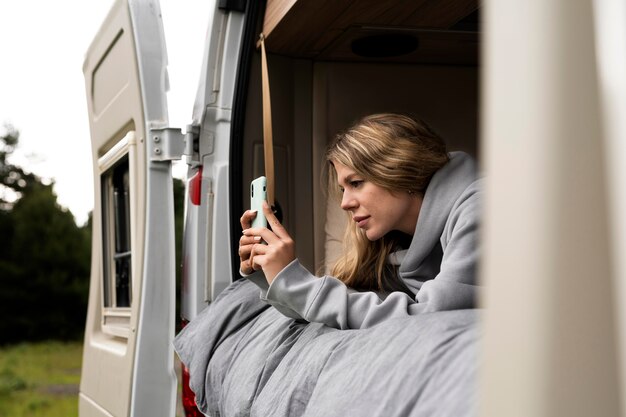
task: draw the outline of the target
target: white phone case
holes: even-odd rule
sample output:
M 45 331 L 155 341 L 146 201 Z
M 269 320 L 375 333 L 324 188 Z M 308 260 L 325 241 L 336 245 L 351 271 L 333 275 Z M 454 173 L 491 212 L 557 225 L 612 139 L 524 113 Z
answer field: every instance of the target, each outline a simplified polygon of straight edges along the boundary
M 255 218 L 252 223 L 252 228 L 263 227 L 267 227 L 267 221 L 263 212 L 262 203 L 264 201 L 267 199 L 266 188 L 266 176 L 261 176 L 251 182 L 251 210 L 256 210 L 257 214 Z

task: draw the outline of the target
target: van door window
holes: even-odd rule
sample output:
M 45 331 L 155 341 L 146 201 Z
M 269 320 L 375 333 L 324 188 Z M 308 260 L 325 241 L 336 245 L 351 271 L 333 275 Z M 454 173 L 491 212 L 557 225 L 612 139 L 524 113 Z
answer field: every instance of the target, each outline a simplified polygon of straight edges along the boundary
M 129 167 L 128 155 L 101 176 L 102 203 L 103 251 L 104 268 L 103 281 L 103 295 L 104 307 L 130 307 L 132 282 L 131 269 L 130 220 Z

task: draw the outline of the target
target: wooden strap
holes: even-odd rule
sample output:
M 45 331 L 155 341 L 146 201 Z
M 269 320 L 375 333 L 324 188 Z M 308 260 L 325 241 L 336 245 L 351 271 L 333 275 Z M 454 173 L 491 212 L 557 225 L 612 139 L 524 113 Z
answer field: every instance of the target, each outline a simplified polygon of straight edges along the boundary
M 270 206 L 274 207 L 274 168 L 273 145 L 272 129 L 271 106 L 269 79 L 266 53 L 264 40 L 265 38 L 263 34 L 260 35 L 262 70 L 262 94 L 263 116 L 263 127 L 264 155 L 265 173 L 267 184 L 267 200 Z

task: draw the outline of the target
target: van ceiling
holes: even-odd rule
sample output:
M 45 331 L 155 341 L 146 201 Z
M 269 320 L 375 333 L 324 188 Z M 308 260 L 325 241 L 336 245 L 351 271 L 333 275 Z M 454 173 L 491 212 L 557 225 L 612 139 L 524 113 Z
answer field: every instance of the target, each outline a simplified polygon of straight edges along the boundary
M 267 49 L 272 53 L 294 57 L 333 61 L 362 61 L 473 65 L 478 64 L 479 26 L 478 0 L 415 0 L 411 1 L 385 0 L 267 0 L 264 27 Z

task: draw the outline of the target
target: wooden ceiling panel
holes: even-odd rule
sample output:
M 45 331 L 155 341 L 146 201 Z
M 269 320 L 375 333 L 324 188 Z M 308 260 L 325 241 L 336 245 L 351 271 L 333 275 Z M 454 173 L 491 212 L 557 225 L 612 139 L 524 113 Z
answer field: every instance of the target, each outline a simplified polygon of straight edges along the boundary
M 313 47 L 317 40 L 332 24 L 335 19 L 347 8 L 351 6 L 354 0 L 296 0 L 268 0 L 266 8 L 263 32 L 266 38 L 266 47 L 271 52 L 292 56 L 313 57 L 320 52 Z M 337 35 L 341 34 L 340 30 Z
M 428 0 L 399 1 L 383 0 L 352 0 L 350 7 L 346 8 L 332 25 L 338 28 L 344 28 L 354 25 L 398 25 L 407 16 L 411 15 L 424 5 Z
M 470 14 L 478 8 L 477 0 L 428 0 L 421 5 L 413 14 L 407 16 L 405 20 L 401 22 L 401 26 L 408 26 L 423 29 L 445 29 L 449 28 L 462 19 Z
M 427 0 L 402 1 L 376 0 L 352 0 L 350 6 L 344 9 L 342 13 L 333 22 L 326 30 L 321 30 L 314 45 L 316 51 L 323 51 L 349 28 L 355 26 L 397 26 L 399 21 L 412 14 Z
M 391 31 L 404 30 L 447 30 L 459 21 L 473 12 L 478 8 L 477 0 L 314 0 L 268 0 L 265 13 L 264 32 L 268 51 L 278 54 L 305 58 L 346 59 L 350 35 L 360 36 L 359 28 L 369 28 L 376 27 L 380 32 L 387 28 Z M 449 53 L 459 48 L 457 44 L 448 47 Z M 333 51 L 334 46 L 340 47 L 335 58 Z
M 461 65 L 474 66 L 478 65 L 479 56 L 479 38 L 477 33 L 453 31 L 429 30 L 411 30 L 385 31 L 385 34 L 401 34 L 413 36 L 418 40 L 419 45 L 417 49 L 398 56 L 384 57 L 359 57 L 355 55 L 352 46 L 353 40 L 380 34 L 378 28 L 366 27 L 353 27 L 340 36 L 336 41 L 315 58 L 321 60 L 383 62 L 430 64 L 453 65 Z

